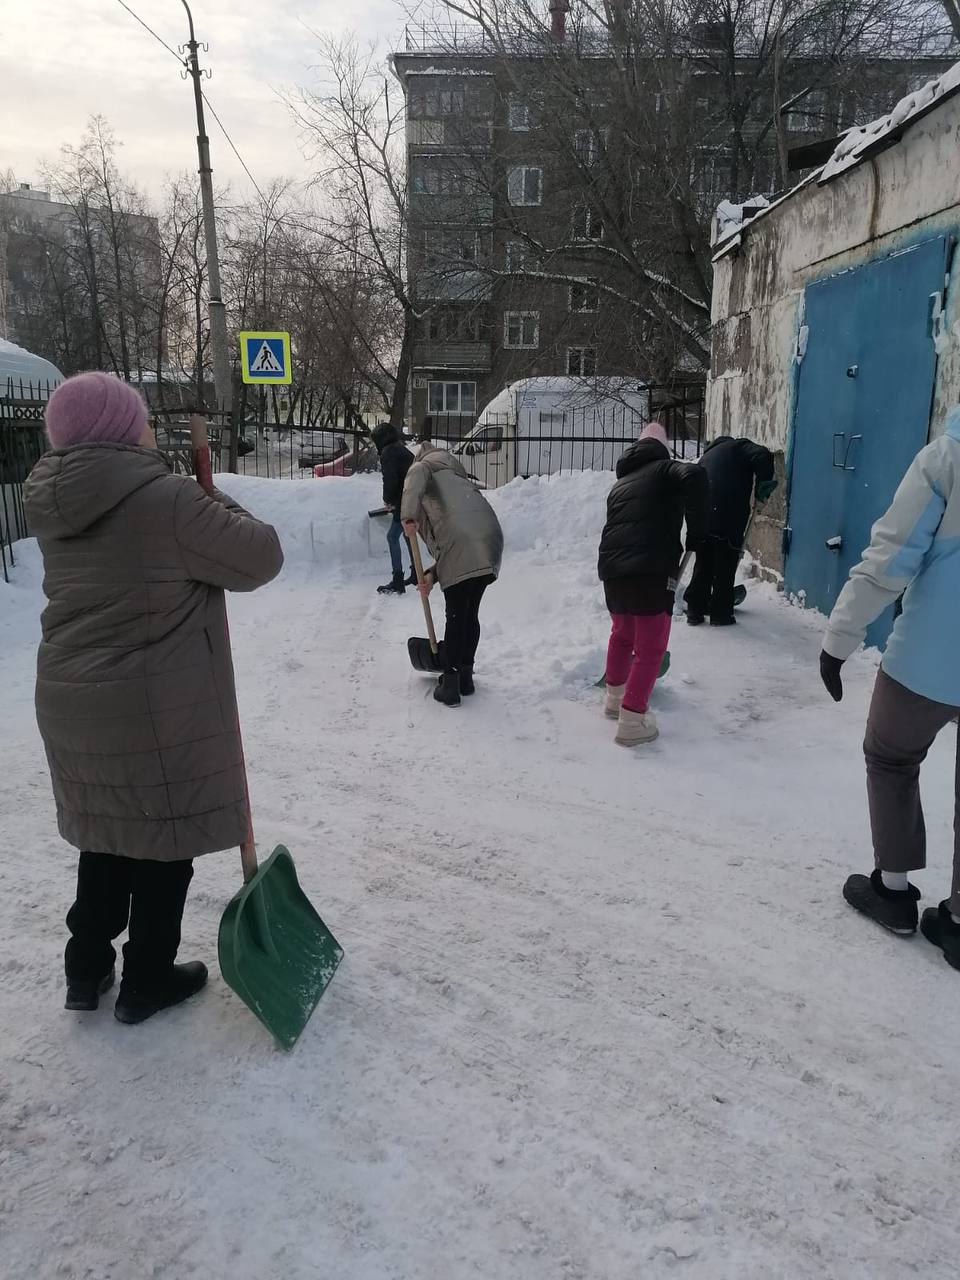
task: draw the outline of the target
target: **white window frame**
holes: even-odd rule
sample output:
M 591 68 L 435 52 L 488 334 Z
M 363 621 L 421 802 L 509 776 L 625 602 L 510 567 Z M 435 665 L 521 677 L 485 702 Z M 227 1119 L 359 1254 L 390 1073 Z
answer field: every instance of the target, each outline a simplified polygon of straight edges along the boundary
M 571 314 L 595 314 L 599 309 L 599 292 L 596 279 L 590 278 L 588 279 L 579 279 L 571 281 L 568 291 L 568 304 Z M 578 307 L 574 307 L 574 291 L 578 289 L 582 289 L 585 305 Z
M 508 129 L 513 132 L 527 132 L 531 129 L 530 118 L 530 106 L 528 102 L 514 95 L 508 100 Z
M 543 167 L 538 165 L 520 165 L 511 169 L 508 174 L 508 199 L 510 204 L 516 207 L 538 207 L 542 204 L 543 196 Z M 537 192 L 536 199 L 528 199 L 528 175 L 537 173 Z
M 503 336 L 503 347 L 508 350 L 539 350 L 539 341 L 540 313 L 536 311 L 508 311 L 504 313 Z M 510 328 L 519 324 L 519 341 L 511 341 Z M 525 331 L 527 322 L 532 322 L 532 336 L 527 340 Z
M 506 242 L 505 251 L 505 268 L 508 273 L 525 273 L 529 268 L 530 248 L 523 240 L 511 240 Z
M 596 163 L 600 149 L 599 144 L 600 140 L 596 131 L 589 129 L 577 129 L 574 134 L 574 150 L 578 160 L 586 167 L 591 167 Z M 582 145 L 585 138 L 586 146 Z
M 460 381 L 432 379 L 427 381 L 427 415 L 442 414 L 453 416 L 476 416 L 476 381 Z M 433 403 L 433 390 L 436 386 L 442 389 L 440 397 L 442 407 L 436 407 Z M 456 388 L 456 407 L 450 407 L 450 398 L 449 393 L 452 388 Z M 469 407 L 464 407 L 464 388 L 470 388 L 469 399 Z
M 583 243 L 599 243 L 603 241 L 605 233 L 602 217 L 588 203 L 582 203 L 574 207 L 572 222 L 572 233 L 574 240 Z M 591 226 L 595 223 L 598 228 L 598 235 L 591 234 Z
M 583 377 L 592 377 L 596 376 L 597 363 L 596 358 L 596 347 L 576 346 L 567 348 L 567 356 L 566 367 L 568 376 Z M 577 361 L 579 368 L 574 369 L 572 365 L 575 352 L 577 356 Z M 591 363 L 592 367 L 588 372 L 584 368 L 585 363 Z M 585 358 L 589 354 L 592 359 L 588 362 Z

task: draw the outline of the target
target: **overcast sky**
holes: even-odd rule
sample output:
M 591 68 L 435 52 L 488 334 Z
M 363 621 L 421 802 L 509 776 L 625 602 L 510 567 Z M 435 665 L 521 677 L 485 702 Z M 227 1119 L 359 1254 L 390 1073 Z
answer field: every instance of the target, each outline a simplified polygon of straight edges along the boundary
M 12 168 L 18 181 L 36 183 L 42 158 L 54 159 L 63 142 L 78 142 L 89 115 L 100 113 L 108 119 L 123 144 L 119 163 L 151 195 L 156 195 L 165 172 L 196 168 L 195 122 L 192 93 L 171 56 L 114 0 L 8 0 L 3 6 L 3 39 L 0 54 L 0 169 Z M 402 15 L 393 0 L 194 0 L 192 7 L 198 38 L 211 45 L 200 61 L 214 72 L 205 90 L 260 185 L 274 176 L 305 177 L 310 172 L 299 151 L 297 135 L 275 90 L 311 82 L 316 43 L 301 23 L 330 34 L 353 29 L 366 41 L 379 37 L 387 48 L 395 45 L 402 30 Z M 180 0 L 126 0 L 129 5 L 175 49 L 186 40 L 186 16 Z M 212 119 L 207 121 L 215 178 L 249 190 L 241 169 Z

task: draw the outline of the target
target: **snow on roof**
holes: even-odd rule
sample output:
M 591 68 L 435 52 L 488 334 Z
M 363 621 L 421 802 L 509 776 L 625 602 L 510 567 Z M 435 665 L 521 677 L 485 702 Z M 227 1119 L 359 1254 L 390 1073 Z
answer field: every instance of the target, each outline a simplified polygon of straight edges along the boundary
M 52 387 L 65 379 L 64 375 L 49 361 L 8 340 L 0 338 L 0 394 L 6 391 L 11 384 L 14 391 L 18 390 L 22 383 L 25 392 L 30 385 L 37 390 L 48 384 Z
M 818 181 L 825 182 L 859 163 L 869 150 L 922 114 L 926 114 L 942 100 L 960 90 L 960 62 L 956 64 L 938 78 L 930 81 L 900 100 L 891 112 L 865 125 L 852 128 L 844 134 L 829 160 L 820 172 Z
M 479 77 L 493 77 L 494 73 L 486 70 L 465 68 L 444 68 L 430 67 L 425 69 L 411 68 L 404 73 L 408 76 Z

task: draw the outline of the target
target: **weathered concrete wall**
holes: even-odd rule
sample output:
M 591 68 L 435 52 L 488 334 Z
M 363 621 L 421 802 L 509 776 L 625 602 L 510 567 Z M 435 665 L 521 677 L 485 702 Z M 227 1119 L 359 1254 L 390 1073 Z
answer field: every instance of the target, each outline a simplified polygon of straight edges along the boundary
M 714 267 L 712 368 L 707 390 L 707 432 L 710 439 L 721 434 L 748 435 L 777 452 L 781 481 L 792 421 L 796 370 L 795 356 L 803 289 L 812 281 L 889 254 L 900 247 L 945 231 L 960 231 L 960 97 L 955 97 L 910 128 L 899 143 L 821 187 L 812 181 L 743 232 L 741 245 L 719 258 Z M 954 255 L 946 317 L 949 334 L 939 356 L 931 435 L 941 431 L 947 408 L 960 398 L 960 253 Z M 783 484 L 770 510 L 756 525 L 750 548 L 772 574 L 783 573 L 782 532 L 785 516 Z

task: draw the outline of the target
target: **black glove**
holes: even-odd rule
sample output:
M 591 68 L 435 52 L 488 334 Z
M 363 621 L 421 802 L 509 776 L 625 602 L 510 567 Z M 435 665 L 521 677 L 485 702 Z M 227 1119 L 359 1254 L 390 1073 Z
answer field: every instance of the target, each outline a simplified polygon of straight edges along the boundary
M 821 651 L 820 660 L 820 672 L 823 683 L 833 700 L 838 703 L 842 701 L 843 695 L 843 686 L 841 676 L 843 661 L 832 656 L 825 651 Z

